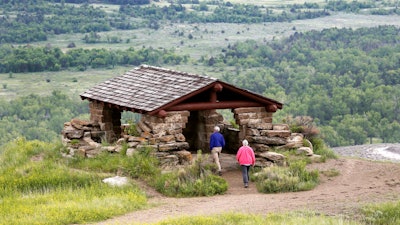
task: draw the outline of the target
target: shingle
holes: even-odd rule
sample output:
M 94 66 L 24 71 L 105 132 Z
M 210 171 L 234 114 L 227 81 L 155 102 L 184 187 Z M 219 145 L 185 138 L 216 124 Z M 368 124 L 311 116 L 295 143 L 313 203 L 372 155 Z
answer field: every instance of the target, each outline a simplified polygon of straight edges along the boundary
M 141 110 L 149 112 L 161 107 L 190 93 L 200 89 L 218 80 L 217 79 L 203 76 L 170 70 L 162 68 L 143 65 L 143 66 L 131 70 L 120 76 L 108 80 L 89 89 L 81 94 L 81 97 L 99 101 L 118 105 L 122 107 L 127 107 L 136 110 Z

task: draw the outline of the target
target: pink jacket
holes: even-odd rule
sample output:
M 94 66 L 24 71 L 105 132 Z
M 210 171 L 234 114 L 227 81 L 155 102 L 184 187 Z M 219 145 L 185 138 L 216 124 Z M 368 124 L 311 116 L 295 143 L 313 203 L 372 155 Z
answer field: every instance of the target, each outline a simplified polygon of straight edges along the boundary
M 241 147 L 240 147 L 237 153 L 236 158 L 240 165 L 254 165 L 255 163 L 255 156 L 254 152 L 252 148 L 248 146 L 243 146 Z

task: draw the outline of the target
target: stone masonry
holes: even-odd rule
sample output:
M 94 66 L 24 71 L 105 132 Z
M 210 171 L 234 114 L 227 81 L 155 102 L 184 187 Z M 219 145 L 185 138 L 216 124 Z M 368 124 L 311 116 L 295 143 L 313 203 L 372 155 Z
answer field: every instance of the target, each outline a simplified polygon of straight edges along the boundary
M 209 138 L 215 125 L 220 126 L 223 133 L 227 140 L 235 140 L 235 150 L 240 146 L 241 140 L 247 139 L 254 150 L 257 158 L 257 166 L 269 166 L 273 164 L 285 165 L 285 157 L 281 154 L 272 152 L 273 149 L 296 149 L 297 153 L 317 157 L 313 153 L 311 143 L 307 142 L 307 146 L 304 146 L 305 140 L 302 134 L 296 133 L 291 133 L 287 124 L 272 124 L 273 112 L 267 112 L 264 107 L 239 108 L 233 109 L 234 116 L 236 123 L 239 127 L 236 132 L 232 133 L 225 132 L 231 125 L 224 123 L 223 117 L 214 110 L 206 110 L 193 113 L 196 117 L 195 126 L 188 119 L 191 112 L 183 111 L 168 112 L 165 117 L 160 117 L 143 114 L 136 126 L 137 133 L 128 135 L 125 131 L 128 125 L 121 125 L 120 120 L 121 113 L 104 105 L 91 102 L 90 106 L 91 116 L 91 122 L 74 119 L 64 124 L 63 135 L 63 141 L 68 147 L 69 151 L 67 155 L 79 154 L 88 157 L 93 157 L 102 151 L 119 152 L 122 148 L 122 142 L 128 145 L 127 155 L 131 155 L 141 147 L 153 147 L 156 156 L 160 159 L 162 168 L 167 169 L 190 164 L 192 160 L 189 143 L 184 134 L 184 130 L 187 125 L 193 126 L 191 133 L 195 135 L 200 149 L 208 151 Z M 101 142 L 115 138 L 115 145 L 103 146 Z M 225 135 L 234 135 L 229 138 Z

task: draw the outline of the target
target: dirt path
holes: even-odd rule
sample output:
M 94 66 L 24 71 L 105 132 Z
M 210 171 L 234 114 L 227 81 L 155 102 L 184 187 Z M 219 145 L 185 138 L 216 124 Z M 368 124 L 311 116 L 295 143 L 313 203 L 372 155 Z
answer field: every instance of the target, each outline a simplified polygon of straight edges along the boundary
M 227 193 L 223 195 L 210 197 L 182 198 L 167 198 L 148 188 L 146 189 L 149 196 L 149 202 L 153 207 L 149 209 L 134 212 L 96 224 L 146 224 L 160 221 L 172 217 L 192 215 L 209 215 L 227 212 L 247 212 L 255 214 L 265 214 L 271 212 L 279 212 L 295 210 L 311 210 L 330 215 L 341 215 L 353 217 L 358 208 L 368 203 L 382 202 L 394 200 L 400 200 L 400 163 L 387 163 L 370 161 L 359 159 L 342 158 L 324 163 L 311 164 L 310 169 L 317 169 L 321 171 L 336 170 L 340 172 L 339 176 L 329 178 L 321 174 L 321 184 L 313 190 L 309 191 L 292 193 L 266 194 L 258 193 L 253 182 L 248 189 L 243 188 L 240 171 L 234 161 L 230 161 L 229 156 L 225 156 L 223 165 L 225 171 L 222 177 L 227 180 L 229 187 Z

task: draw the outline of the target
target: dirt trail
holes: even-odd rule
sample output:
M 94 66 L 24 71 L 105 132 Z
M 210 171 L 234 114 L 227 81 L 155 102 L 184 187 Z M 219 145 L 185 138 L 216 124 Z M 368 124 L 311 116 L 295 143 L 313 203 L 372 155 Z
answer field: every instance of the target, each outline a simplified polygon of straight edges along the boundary
M 295 210 L 312 210 L 328 215 L 341 215 L 353 217 L 358 208 L 369 203 L 383 202 L 395 200 L 400 200 L 400 164 L 379 162 L 356 159 L 342 158 L 335 160 L 329 160 L 325 163 L 310 164 L 309 169 L 317 169 L 321 171 L 336 170 L 341 174 L 335 177 L 326 177 L 321 173 L 321 184 L 313 190 L 293 193 L 263 194 L 257 192 L 255 185 L 251 182 L 249 188 L 243 188 L 240 172 L 231 156 L 225 155 L 222 159 L 222 165 L 225 170 L 222 177 L 227 180 L 229 187 L 226 194 L 212 197 L 180 198 L 171 198 L 165 197 L 147 187 L 146 191 L 149 196 L 149 203 L 155 207 L 126 214 L 97 224 L 147 224 L 157 222 L 172 217 L 198 215 L 209 215 L 227 212 L 247 212 L 255 214 L 265 214 L 271 212 L 281 212 Z

